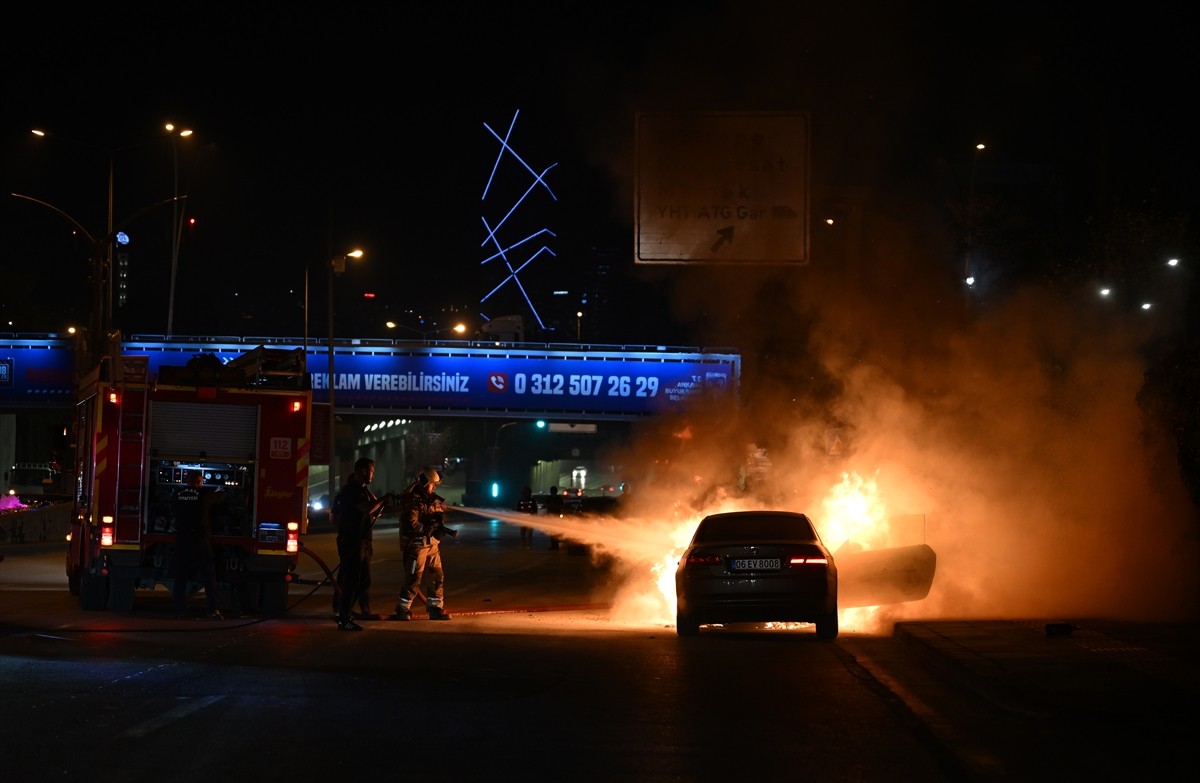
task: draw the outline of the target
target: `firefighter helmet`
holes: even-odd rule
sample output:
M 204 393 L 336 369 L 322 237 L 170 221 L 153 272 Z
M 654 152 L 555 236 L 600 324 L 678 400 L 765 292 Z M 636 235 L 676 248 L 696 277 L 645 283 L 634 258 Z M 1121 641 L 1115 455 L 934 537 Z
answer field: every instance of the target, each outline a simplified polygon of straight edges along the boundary
M 441 483 L 441 479 L 440 475 L 436 469 L 429 467 L 430 468 L 425 468 L 418 478 L 418 483 L 423 485 L 428 484 L 432 484 L 436 486 Z

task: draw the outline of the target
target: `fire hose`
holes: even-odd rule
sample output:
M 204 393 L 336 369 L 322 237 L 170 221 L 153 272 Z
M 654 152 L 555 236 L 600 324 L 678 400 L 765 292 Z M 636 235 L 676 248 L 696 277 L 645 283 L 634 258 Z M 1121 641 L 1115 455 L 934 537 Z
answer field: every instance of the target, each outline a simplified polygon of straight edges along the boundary
M 300 545 L 300 551 L 308 555 L 319 565 L 326 575 L 323 580 L 315 580 L 295 578 L 291 581 L 300 584 L 313 585 L 317 587 L 332 585 L 335 591 L 335 605 L 340 605 L 342 594 L 341 588 L 334 575 L 340 568 L 340 564 L 332 570 L 327 565 L 316 553 L 309 550 L 301 540 Z M 416 595 L 423 603 L 428 604 L 427 599 L 423 591 L 417 586 Z

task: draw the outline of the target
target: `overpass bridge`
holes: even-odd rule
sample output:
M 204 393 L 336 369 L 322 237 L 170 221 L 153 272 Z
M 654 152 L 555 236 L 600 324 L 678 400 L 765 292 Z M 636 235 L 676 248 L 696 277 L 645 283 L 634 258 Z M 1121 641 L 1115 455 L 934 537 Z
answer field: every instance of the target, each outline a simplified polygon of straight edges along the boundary
M 731 350 L 642 345 L 601 345 L 458 340 L 428 340 L 334 339 L 331 380 L 329 341 L 271 337 L 206 337 L 134 335 L 122 341 L 123 356 L 147 356 L 151 373 L 164 365 L 182 365 L 195 355 L 209 352 L 224 362 L 260 345 L 281 349 L 304 349 L 313 384 L 314 403 L 328 403 L 331 385 L 337 413 L 374 410 L 416 416 L 556 418 L 571 421 L 632 420 L 661 413 L 681 412 L 689 403 L 705 398 L 736 396 L 740 375 L 740 356 Z M 76 353 L 74 340 L 53 335 L 0 335 L 0 411 L 71 407 Z
M 225 362 L 260 345 L 278 349 L 303 349 L 313 384 L 314 415 L 312 448 L 314 497 L 330 480 L 325 464 L 344 477 L 356 455 L 366 454 L 378 460 L 377 484 L 396 488 L 419 462 L 463 457 L 470 467 L 459 477 L 464 498 L 476 498 L 474 485 L 504 475 L 507 493 L 514 483 L 529 482 L 543 492 L 548 486 L 575 487 L 599 443 L 635 422 L 664 414 L 677 414 L 700 402 L 736 402 L 740 381 L 741 357 L 732 350 L 667 346 L 508 342 L 492 340 L 434 340 L 334 339 L 331 379 L 328 340 L 270 337 L 132 335 L 121 342 L 122 356 L 145 356 L 152 374 L 161 366 L 182 365 L 198 354 L 212 354 Z M 61 429 L 62 415 L 38 418 L 29 414 L 69 411 L 73 404 L 77 347 L 73 338 L 51 335 L 0 334 L 0 464 L 46 459 L 40 454 L 17 453 L 12 443 L 21 419 Z M 430 431 L 413 441 L 411 420 L 462 419 L 464 429 L 452 448 Z M 536 420 L 549 422 L 556 449 L 517 425 Z M 331 458 L 327 436 L 331 412 L 339 424 L 336 458 Z M 619 479 L 591 467 L 590 486 Z M 414 443 L 428 445 L 427 452 L 414 451 Z M 330 387 L 334 390 L 332 412 L 329 407 Z

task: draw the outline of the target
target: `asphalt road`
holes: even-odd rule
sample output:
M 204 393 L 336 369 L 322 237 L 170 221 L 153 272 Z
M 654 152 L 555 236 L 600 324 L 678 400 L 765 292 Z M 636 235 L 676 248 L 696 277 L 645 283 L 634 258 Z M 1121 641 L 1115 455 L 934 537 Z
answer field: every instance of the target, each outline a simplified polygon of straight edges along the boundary
M 86 659 L 178 659 L 190 678 L 214 676 L 210 663 L 244 666 L 223 636 L 237 628 L 291 660 L 283 670 L 236 685 L 267 700 L 293 676 L 319 692 L 323 698 L 371 705 L 371 688 L 396 689 L 391 670 L 410 668 L 416 682 L 373 720 L 398 722 L 393 730 L 379 724 L 363 734 L 375 743 L 390 736 L 416 748 L 410 768 L 461 780 L 488 766 L 483 750 L 508 766 L 520 755 L 487 736 L 485 720 L 505 721 L 504 704 L 527 716 L 527 707 L 583 722 L 604 743 L 633 743 L 624 760 L 598 760 L 596 747 L 579 743 L 555 718 L 497 732 L 545 760 L 529 763 L 530 779 L 550 779 L 567 764 L 585 779 L 724 779 L 745 769 L 697 760 L 732 737 L 742 743 L 729 752 L 757 760 L 761 769 L 776 770 L 786 756 L 776 750 L 749 752 L 752 733 L 692 727 L 711 744 L 680 746 L 661 725 L 666 720 L 682 733 L 693 712 L 757 726 L 765 742 L 790 741 L 745 714 L 747 693 L 757 703 L 772 691 L 742 670 L 747 665 L 787 678 L 777 654 L 831 677 L 842 690 L 820 695 L 826 709 L 841 702 L 852 727 L 879 720 L 881 737 L 874 752 L 849 739 L 838 744 L 867 756 L 853 775 L 837 763 L 816 765 L 816 779 L 1045 780 L 1134 777 L 1171 779 L 1190 763 L 1194 731 L 1189 716 L 1200 690 L 1200 633 L 1196 624 L 1141 623 L 1107 619 L 957 619 L 897 624 L 888 635 L 844 633 L 833 644 L 815 644 L 808 632 L 709 629 L 693 640 L 677 640 L 669 623 L 638 625 L 613 620 L 614 568 L 562 550 L 549 551 L 540 532 L 533 551 L 520 549 L 514 526 L 477 517 L 457 520 L 463 535 L 446 546 L 450 622 L 368 623 L 364 634 L 338 633 L 331 617 L 331 588 L 319 583 L 332 561 L 332 535 L 309 535 L 301 570 L 311 582 L 293 585 L 291 608 L 284 619 L 241 618 L 218 625 L 171 620 L 169 596 L 162 589 L 140 597 L 134 613 L 80 612 L 66 593 L 58 544 L 7 545 L 0 571 L 0 677 L 11 703 L 34 709 L 48 695 L 22 692 L 24 675 L 73 655 L 71 640 L 88 639 Z M 394 536 L 385 526 L 377 540 L 375 611 L 388 612 L 399 583 Z M 646 745 L 592 716 L 574 700 L 591 700 L 601 712 L 630 720 L 635 706 L 649 711 Z M 387 768 L 388 756 L 349 748 L 345 765 L 317 765 L 330 773 Z M 49 699 L 69 703 L 70 682 L 103 714 L 104 694 L 72 671 Z M 122 677 L 154 678 L 147 666 L 123 665 L 102 675 L 111 688 L 124 688 Z M 322 678 L 361 666 L 358 685 L 344 686 Z M 4 710 L 0 737 L 21 737 L 13 710 Z M 823 741 L 792 739 L 807 750 L 840 741 L 809 726 Z M 211 639 L 196 650 L 174 644 L 180 639 Z M 457 719 L 451 707 L 478 712 L 472 719 Z M 570 760 L 570 751 L 591 760 L 582 766 Z M 212 758 L 197 769 L 220 770 Z M 343 665 L 323 657 L 349 655 Z M 534 694 L 555 691 L 549 702 Z

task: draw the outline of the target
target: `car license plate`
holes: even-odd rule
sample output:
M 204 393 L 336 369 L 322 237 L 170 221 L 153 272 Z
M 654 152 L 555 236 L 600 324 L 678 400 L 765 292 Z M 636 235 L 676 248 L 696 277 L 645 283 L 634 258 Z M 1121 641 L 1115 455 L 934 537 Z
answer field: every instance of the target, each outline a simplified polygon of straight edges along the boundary
M 732 560 L 731 565 L 731 569 L 735 571 L 747 571 L 778 570 L 780 567 L 780 558 L 741 558 Z

